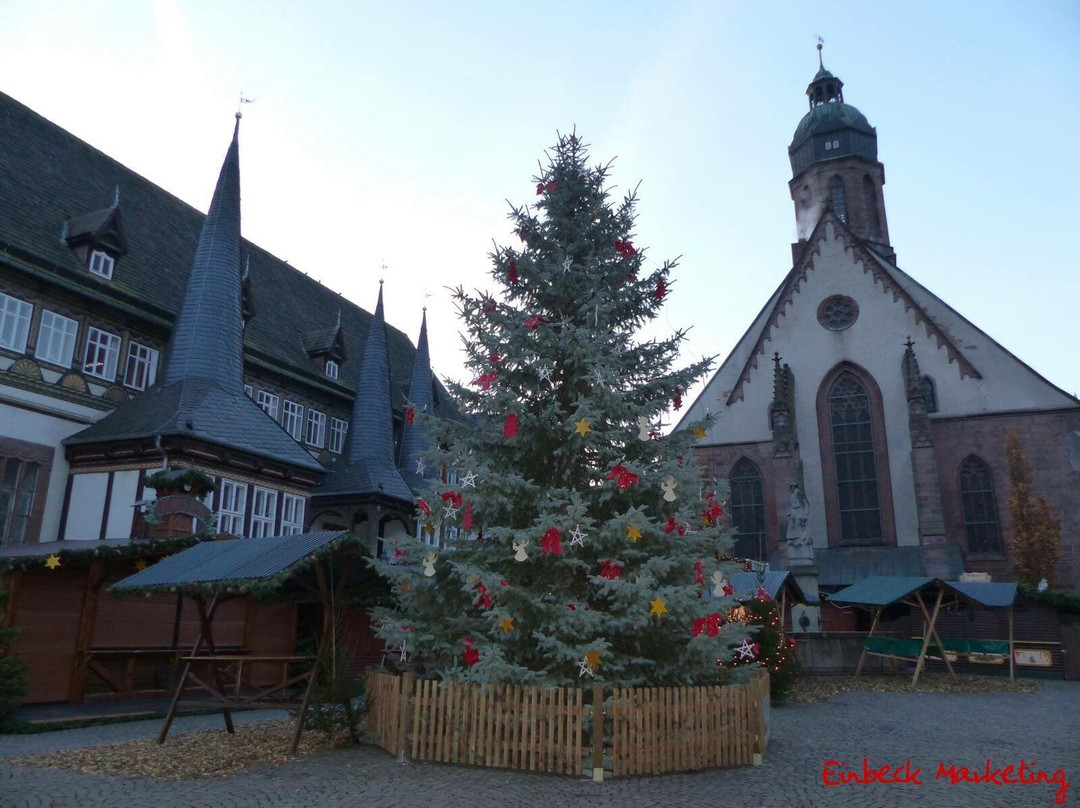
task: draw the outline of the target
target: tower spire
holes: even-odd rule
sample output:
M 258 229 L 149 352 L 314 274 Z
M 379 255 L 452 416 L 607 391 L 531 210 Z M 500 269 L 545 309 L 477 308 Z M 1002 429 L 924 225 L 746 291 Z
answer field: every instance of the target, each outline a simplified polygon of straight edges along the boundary
M 241 229 L 238 139 L 240 117 L 237 113 L 233 136 L 222 166 L 209 209 L 203 224 L 187 286 L 170 343 L 163 383 L 167 386 L 188 379 L 201 379 L 216 382 L 228 391 L 241 391 L 243 384 L 243 331 L 241 311 L 241 275 L 240 252 Z
M 433 383 L 428 343 L 425 306 L 414 361 L 414 366 L 409 389 L 409 401 L 411 406 L 419 411 L 431 412 L 434 408 Z M 407 472 L 412 472 L 421 467 L 417 464 L 422 454 L 428 447 L 426 431 L 422 425 L 415 421 L 410 425 L 407 420 L 403 430 L 401 450 L 401 468 Z
M 818 52 L 819 58 L 819 69 L 824 71 L 823 60 L 822 53 L 824 44 L 824 40 L 819 36 L 818 38 L 818 42 L 816 47 Z
M 389 359 L 384 315 L 383 288 L 380 281 L 378 300 L 364 347 L 360 377 L 355 399 L 346 451 L 347 460 L 351 463 L 362 458 L 393 465 L 394 460 L 392 410 L 390 394 Z

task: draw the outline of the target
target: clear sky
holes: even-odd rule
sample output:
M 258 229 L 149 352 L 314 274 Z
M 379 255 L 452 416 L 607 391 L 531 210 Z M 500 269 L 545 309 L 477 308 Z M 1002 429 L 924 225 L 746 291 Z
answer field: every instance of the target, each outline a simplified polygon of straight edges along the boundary
M 728 353 L 789 268 L 795 232 L 786 146 L 807 105 L 803 90 L 817 69 L 816 36 L 825 38 L 825 65 L 845 82 L 845 97 L 877 127 L 890 234 L 901 267 L 1051 381 L 1072 393 L 1080 392 L 1080 160 L 1080 2 L 676 2 L 282 2 L 5 0 L 0 6 L 0 89 L 204 211 L 228 142 L 240 91 L 257 100 L 244 108 L 241 145 L 244 234 L 248 238 L 370 310 L 385 269 L 387 319 L 415 339 L 426 301 L 435 370 L 442 376 L 462 377 L 457 324 L 446 287 L 491 288 L 487 254 L 493 241 L 512 244 L 506 202 L 533 202 L 536 164 L 559 131 L 577 127 L 599 161 L 617 157 L 612 178 L 622 191 L 641 181 L 637 243 L 655 260 L 683 256 L 657 334 L 692 325 L 686 358 Z

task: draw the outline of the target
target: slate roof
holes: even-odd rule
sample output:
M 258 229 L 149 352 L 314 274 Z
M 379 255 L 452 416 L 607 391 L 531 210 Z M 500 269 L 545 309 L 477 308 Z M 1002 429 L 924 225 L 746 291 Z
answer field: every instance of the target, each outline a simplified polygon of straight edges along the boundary
M 419 411 L 434 411 L 433 381 L 430 364 L 425 310 L 423 317 L 414 360 L 414 365 L 408 398 L 411 405 Z M 400 452 L 400 464 L 402 472 L 413 491 L 417 493 L 429 486 L 425 479 L 432 472 L 428 469 L 423 476 L 416 472 L 421 455 L 428 446 L 426 430 L 417 420 L 412 424 L 405 423 L 403 427 Z
M 203 221 L 202 213 L 7 95 L 0 92 L 0 143 L 4 144 L 0 166 L 0 263 L 5 253 L 30 265 L 29 271 L 47 281 L 76 289 L 90 298 L 166 325 L 180 309 Z M 350 397 L 357 386 L 371 314 L 251 242 L 241 240 L 241 252 L 250 269 L 255 316 L 247 325 L 243 340 L 249 361 L 254 358 L 310 383 Z M 104 210 L 113 203 L 118 186 L 127 252 L 117 263 L 111 282 L 92 276 L 62 240 L 65 222 Z M 339 309 L 348 360 L 341 364 L 338 381 L 331 380 L 310 360 L 304 345 L 305 333 L 335 327 Z M 402 408 L 413 367 L 414 347 L 402 331 L 388 326 L 390 393 L 394 409 Z M 439 396 L 439 409 L 452 411 L 452 404 L 444 394 Z
M 202 583 L 271 578 L 282 573 L 317 550 L 349 535 L 347 530 L 338 530 L 270 537 L 203 542 L 167 557 L 161 561 L 113 585 L 111 589 L 120 590 L 156 586 L 171 586 L 189 583 Z
M 819 569 L 818 586 L 829 587 L 846 586 L 869 577 L 878 576 L 925 576 L 924 549 L 920 546 L 901 546 L 897 547 L 863 547 L 816 549 L 814 560 Z M 964 571 L 962 554 L 956 545 L 946 545 L 945 550 L 949 578 L 957 578 Z
M 265 457 L 306 469 L 324 471 L 323 467 L 286 432 L 275 420 L 260 408 L 240 389 L 228 391 L 212 381 L 193 379 L 166 386 L 158 385 L 124 404 L 101 420 L 63 441 L 64 445 L 83 445 L 151 437 L 188 436 L 208 443 L 241 450 L 260 457 Z
M 413 499 L 412 489 L 405 483 L 395 462 L 390 388 L 389 359 L 384 318 L 382 286 L 366 343 L 361 366 L 361 374 L 343 455 L 328 476 L 317 495 L 382 495 L 410 503 Z

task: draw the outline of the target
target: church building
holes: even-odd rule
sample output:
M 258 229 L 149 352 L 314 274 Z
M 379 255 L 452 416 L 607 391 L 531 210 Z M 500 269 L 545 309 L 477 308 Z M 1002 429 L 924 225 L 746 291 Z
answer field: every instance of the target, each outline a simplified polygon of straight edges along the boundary
M 697 444 L 700 458 L 711 474 L 730 483 L 729 511 L 737 534 L 735 554 L 784 568 L 801 563 L 816 566 L 822 589 L 844 586 L 870 575 L 927 575 L 954 580 L 963 572 L 987 573 L 995 580 L 1014 580 L 1008 551 L 1011 534 L 1006 434 L 1014 429 L 1032 463 L 1034 488 L 1062 516 L 1062 558 L 1052 582 L 1056 588 L 1080 590 L 1080 475 L 1070 462 L 1069 445 L 1080 428 L 1080 401 L 1048 381 L 915 279 L 928 268 L 902 269 L 890 236 L 876 130 L 859 110 L 845 102 L 843 82 L 822 66 L 806 89 L 810 107 L 796 128 L 789 150 L 798 241 L 792 245 L 793 266 L 680 422 L 683 427 L 711 415 L 710 425 Z

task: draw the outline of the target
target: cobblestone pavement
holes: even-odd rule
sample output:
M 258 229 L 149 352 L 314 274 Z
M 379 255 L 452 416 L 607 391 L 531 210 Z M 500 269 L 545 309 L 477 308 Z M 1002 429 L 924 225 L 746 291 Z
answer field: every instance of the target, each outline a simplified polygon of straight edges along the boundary
M 223 779 L 173 782 L 93 776 L 64 770 L 27 769 L 0 762 L 0 807 L 93 808 L 237 808 L 279 806 L 377 808 L 396 806 L 541 806 L 547 808 L 582 805 L 597 808 L 733 806 L 739 808 L 816 808 L 820 806 L 981 808 L 1054 806 L 1058 785 L 977 785 L 933 780 L 940 761 L 984 769 L 987 758 L 996 766 L 1018 765 L 1021 758 L 1043 771 L 1062 769 L 1072 783 L 1065 804 L 1080 807 L 1080 685 L 1051 681 L 1035 694 L 841 694 L 822 704 L 794 705 L 772 710 L 772 737 L 764 765 L 690 774 L 594 783 L 588 780 L 434 764 L 399 764 L 390 756 L 372 747 L 321 753 L 280 767 L 254 769 Z M 30 736 L 0 737 L 0 758 L 60 748 L 154 735 L 158 722 L 144 722 Z M 848 785 L 826 788 L 821 781 L 824 761 L 835 758 L 861 769 L 864 756 L 875 766 L 911 761 L 924 785 Z M 180 720 L 179 731 L 219 726 L 215 715 Z

